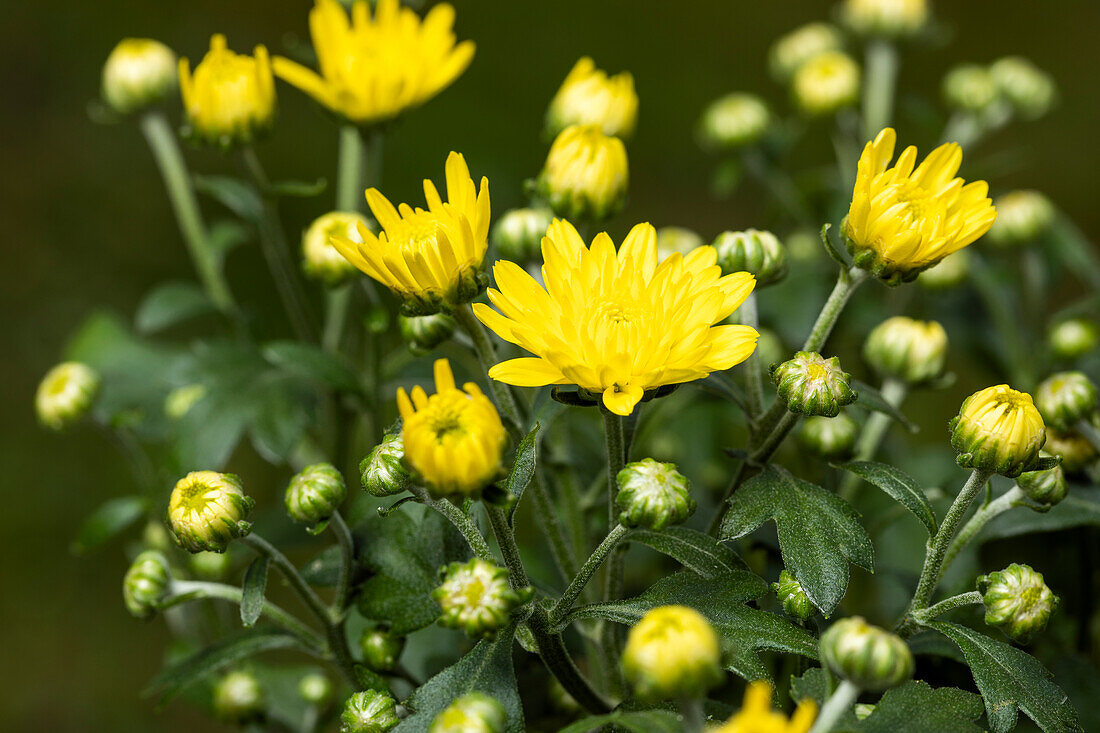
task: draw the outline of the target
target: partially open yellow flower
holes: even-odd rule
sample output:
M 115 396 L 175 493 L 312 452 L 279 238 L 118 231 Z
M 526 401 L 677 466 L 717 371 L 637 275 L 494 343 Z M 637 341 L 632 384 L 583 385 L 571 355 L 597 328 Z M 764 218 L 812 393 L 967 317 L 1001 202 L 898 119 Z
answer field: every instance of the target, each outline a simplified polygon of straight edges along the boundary
M 887 168 L 895 150 L 896 132 L 887 127 L 865 147 L 858 164 L 858 172 L 851 205 L 843 226 L 845 238 L 856 265 L 893 284 L 910 281 L 922 271 L 975 241 L 988 231 L 997 217 L 989 195 L 986 181 L 967 183 L 956 175 L 962 160 L 962 151 L 958 143 L 948 143 L 935 148 L 914 171 L 917 153 L 915 146 L 906 147 L 893 168 Z
M 228 49 L 224 35 L 215 33 L 210 42 L 210 50 L 192 72 L 187 57 L 179 60 L 180 91 L 185 112 L 193 133 L 207 142 L 227 147 L 235 143 L 248 142 L 269 128 L 273 120 L 276 107 L 276 99 L 271 63 L 266 48 L 260 44 L 254 48 L 254 56 L 240 55 Z
M 1013 478 L 1031 467 L 1035 463 L 1046 440 L 1046 432 L 1043 419 L 1030 394 L 1017 391 L 1006 385 L 996 385 L 972 394 L 963 402 L 959 414 L 950 422 L 951 444 L 959 453 L 957 461 L 961 466 L 994 472 Z
M 487 179 L 483 177 L 477 191 L 462 154 L 451 152 L 446 163 L 447 203 L 442 201 L 434 184 L 429 179 L 423 182 L 428 209 L 413 208 L 403 203 L 396 208 L 376 188 L 367 189 L 366 197 L 372 212 L 384 231 L 375 236 L 362 222 L 357 225 L 360 243 L 345 236 L 333 235 L 330 240 L 340 253 L 363 272 L 387 287 L 403 299 L 406 315 L 427 315 L 474 298 L 480 290 L 479 276 L 487 245 L 490 217 L 490 202 Z
M 772 709 L 772 685 L 766 681 L 758 680 L 750 684 L 746 691 L 741 709 L 723 725 L 715 729 L 712 733 L 808 733 L 816 717 L 818 705 L 812 700 L 807 698 L 801 701 L 794 713 L 789 719 L 781 712 Z
M 625 200 L 629 176 L 628 163 L 625 147 L 619 138 L 605 135 L 598 125 L 573 125 L 565 129 L 555 138 L 536 184 L 538 194 L 547 201 L 556 215 L 576 219 L 602 220 L 618 212 Z
M 318 0 L 309 15 L 311 37 L 318 59 L 320 74 L 286 58 L 274 58 L 274 71 L 280 78 L 301 90 L 335 113 L 358 125 L 367 125 L 394 118 L 407 109 L 424 103 L 449 85 L 464 72 L 472 59 L 475 47 L 471 40 L 456 44 L 453 26 L 455 14 L 453 6 L 445 3 L 435 6 L 422 21 L 411 9 L 401 7 L 399 0 L 378 0 L 373 19 L 367 0 L 355 0 L 349 15 L 337 0 Z
M 759 334 L 750 326 L 718 324 L 737 309 L 754 288 L 754 276 L 744 272 L 722 276 L 714 247 L 700 246 L 686 256 L 675 253 L 659 261 L 655 229 L 647 223 L 634 226 L 618 250 L 605 232 L 595 236 L 589 249 L 570 222 L 555 219 L 542 242 L 544 288 L 519 265 L 499 260 L 493 271 L 499 290 L 490 289 L 487 294 L 500 313 L 484 304 L 474 304 L 476 316 L 501 337 L 537 355 L 509 360 L 491 367 L 489 377 L 520 387 L 570 383 L 602 396 L 604 405 L 615 414 L 629 415 L 647 390 L 702 378 L 712 371 L 725 370 L 745 360 L 753 351 Z
M 547 128 L 553 136 L 570 125 L 598 125 L 607 136 L 629 137 L 633 132 L 637 120 L 638 100 L 632 75 L 625 71 L 609 77 L 607 73 L 597 68 L 592 58 L 584 57 L 577 61 L 553 99 L 547 112 Z
M 461 391 L 456 387 L 452 371 L 447 359 L 438 359 L 434 365 L 436 394 L 428 396 L 421 387 L 415 386 L 409 396 L 402 387 L 397 394 L 398 407 L 403 421 L 402 436 L 405 460 L 414 472 L 435 495 L 450 495 L 477 496 L 498 475 L 507 435 L 494 405 L 474 383 L 466 383 Z

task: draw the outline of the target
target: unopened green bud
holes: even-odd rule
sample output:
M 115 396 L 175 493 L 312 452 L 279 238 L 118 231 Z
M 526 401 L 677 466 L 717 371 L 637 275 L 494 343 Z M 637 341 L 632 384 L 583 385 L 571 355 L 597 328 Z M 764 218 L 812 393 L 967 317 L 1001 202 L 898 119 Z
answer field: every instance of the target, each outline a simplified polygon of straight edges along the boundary
M 357 267 L 341 254 L 331 242 L 332 236 L 345 238 L 358 245 L 364 241 L 360 228 L 369 231 L 369 222 L 364 216 L 356 212 L 334 211 L 325 214 L 314 220 L 303 234 L 301 243 L 302 269 L 307 278 L 321 282 L 330 287 L 341 285 L 359 272 Z
M 948 104 L 953 108 L 974 113 L 979 113 L 985 110 L 997 100 L 998 90 L 992 76 L 987 68 L 976 64 L 964 64 L 955 67 L 948 72 L 943 81 L 943 95 Z
M 438 313 L 425 316 L 410 316 L 398 315 L 399 332 L 413 354 L 424 355 L 430 352 L 453 336 L 457 324 L 452 317 L 444 313 Z
M 918 284 L 930 290 L 943 290 L 959 286 L 968 278 L 970 270 L 970 252 L 964 249 L 955 252 L 947 256 L 937 264 L 919 274 L 917 280 Z
M 1035 464 L 1046 439 L 1044 422 L 1030 395 L 1012 389 L 1005 385 L 998 385 L 974 393 L 963 402 L 959 414 L 950 421 L 951 443 L 958 453 L 957 462 L 960 466 L 995 472 L 1012 479 Z
M 1070 430 L 1081 421 L 1090 419 L 1096 412 L 1100 395 L 1094 383 L 1081 371 L 1057 373 L 1049 377 L 1038 386 L 1035 396 L 1035 403 L 1046 424 L 1063 431 Z
M 139 554 L 132 563 L 123 580 L 123 596 L 126 607 L 137 618 L 149 618 L 155 614 L 161 601 L 167 596 L 172 579 L 168 561 L 159 550 L 146 550 Z
M 640 700 L 648 701 L 701 698 L 722 679 L 720 646 L 718 636 L 708 620 L 692 608 L 681 606 L 661 606 L 648 611 L 630 631 L 622 657 L 623 673 Z
M 765 102 L 757 96 L 746 93 L 731 93 L 712 102 L 704 111 L 699 127 L 700 137 L 705 147 L 722 150 L 731 150 L 751 145 L 760 140 L 767 131 L 771 121 L 771 114 Z
M 768 367 L 781 361 L 789 352 L 778 335 L 773 331 L 764 328 L 760 328 L 756 351 L 759 357 L 760 363 Z
M 841 15 L 846 25 L 858 34 L 869 36 L 893 37 L 910 36 L 921 30 L 927 22 L 929 13 L 927 0 L 845 0 L 841 8 Z
M 816 416 L 803 418 L 797 437 L 800 446 L 809 453 L 821 459 L 829 462 L 846 460 L 852 457 L 856 441 L 860 432 L 859 423 L 843 411 L 834 417 Z
M 389 672 L 396 668 L 405 645 L 405 637 L 394 634 L 384 627 L 367 627 L 359 637 L 359 647 L 364 664 L 370 669 L 376 672 Z
M 1059 600 L 1045 583 L 1042 575 L 1026 565 L 1013 563 L 1001 571 L 981 576 L 977 580 L 977 589 L 982 593 L 986 611 L 984 620 L 987 624 L 998 628 L 1010 638 L 1021 643 L 1027 643 L 1033 635 L 1042 631 L 1059 604 Z
M 411 478 L 403 463 L 404 450 L 400 432 L 387 434 L 379 444 L 360 462 L 361 481 L 365 490 L 373 496 L 381 498 L 401 493 L 411 485 Z
M 750 229 L 739 232 L 725 231 L 717 236 L 712 245 L 717 250 L 717 262 L 725 275 L 737 272 L 749 272 L 755 276 L 758 288 L 780 281 L 786 275 L 788 268 L 787 250 L 772 232 Z
M 704 244 L 702 238 L 695 232 L 687 228 L 670 226 L 657 229 L 656 235 L 659 258 L 662 260 L 674 253 L 687 254 Z
M 994 244 L 1004 246 L 1031 244 L 1047 232 L 1055 218 L 1055 210 L 1052 202 L 1044 195 L 1034 190 L 1020 190 L 1005 194 L 994 201 L 998 216 L 989 232 L 989 241 Z
M 344 480 L 339 471 L 331 463 L 318 463 L 307 467 L 292 478 L 285 493 L 285 504 L 288 514 L 293 521 L 306 524 L 321 529 L 346 498 L 346 488 Z
M 818 55 L 804 64 L 796 71 L 792 83 L 792 91 L 795 101 L 802 111 L 812 116 L 825 116 L 854 105 L 859 100 L 861 85 L 861 71 L 859 65 L 848 55 L 838 50 Z
M 881 377 L 895 379 L 911 385 L 921 384 L 937 378 L 943 373 L 948 343 L 946 332 L 940 323 L 933 321 L 924 322 L 901 316 L 888 319 L 871 331 L 864 345 L 863 353 L 867 362 Z
M 231 562 L 228 553 L 202 551 L 188 556 L 188 568 L 193 576 L 205 580 L 214 581 L 223 579 L 230 568 Z
M 35 404 L 38 418 L 42 425 L 53 430 L 61 430 L 80 420 L 90 409 L 98 392 L 100 382 L 98 374 L 90 367 L 78 362 L 65 362 L 52 368 L 42 380 L 37 390 Z
M 108 57 L 102 72 L 102 97 L 114 111 L 124 114 L 142 110 L 162 102 L 177 88 L 178 70 L 176 55 L 172 50 L 160 42 L 150 39 L 127 38 L 119 42 Z
M 474 691 L 460 697 L 435 717 L 429 729 L 429 733 L 503 733 L 507 723 L 506 713 L 500 703 L 490 696 Z
M 836 675 L 865 690 L 884 690 L 897 686 L 911 677 L 914 666 L 913 657 L 905 641 L 899 637 L 884 630 L 870 625 L 861 617 L 850 617 L 836 622 L 825 631 L 820 640 L 821 661 Z
M 519 263 L 525 263 L 539 260 L 541 256 L 541 243 L 552 221 L 553 216 L 549 210 L 541 208 L 524 208 L 508 211 L 498 220 L 493 229 L 491 240 L 501 258 Z
M 646 458 L 640 461 L 627 464 L 617 475 L 618 491 L 615 500 L 620 511 L 619 520 L 622 524 L 632 527 L 640 526 L 659 531 L 670 525 L 685 522 L 696 509 L 696 503 L 690 495 L 690 481 L 678 472 L 673 463 L 660 463 L 651 458 Z
M 315 707 L 323 707 L 331 700 L 333 692 L 333 686 L 325 675 L 318 673 L 310 673 L 300 679 L 298 687 L 298 694 L 303 701 Z
M 1073 475 L 1081 474 L 1095 462 L 1098 456 L 1096 449 L 1089 440 L 1075 430 L 1064 432 L 1048 427 L 1045 449 L 1050 454 L 1061 458 L 1060 466 L 1066 474 Z
M 1048 469 L 1021 473 L 1016 479 L 1017 485 L 1034 504 L 1032 508 L 1038 511 L 1044 512 L 1060 502 L 1067 496 L 1068 488 L 1063 469 L 1060 464 Z
M 1054 102 L 1056 94 L 1056 87 L 1051 77 L 1026 58 L 1015 56 L 1000 59 L 991 65 L 990 72 L 999 90 L 1021 116 L 1030 119 L 1041 117 L 1049 111 Z
M 179 480 L 172 491 L 168 508 L 168 523 L 178 544 L 186 550 L 193 553 L 203 551 L 224 552 L 231 539 L 243 537 L 251 531 L 251 525 L 246 519 L 254 504 L 253 500 L 244 494 L 241 482 L 237 476 L 210 471 L 195 471 Z
M 188 413 L 192 407 L 206 395 L 207 389 L 204 384 L 198 383 L 179 387 L 171 391 L 165 399 L 164 407 L 165 415 L 171 419 L 178 420 Z
M 1076 360 L 1094 350 L 1100 342 L 1100 329 L 1094 321 L 1084 318 L 1071 318 L 1060 322 L 1051 328 L 1048 339 L 1052 353 L 1058 359 L 1069 361 Z
M 243 671 L 233 671 L 222 677 L 217 683 L 214 690 L 213 701 L 214 710 L 218 718 L 228 723 L 239 724 L 255 721 L 263 717 L 265 700 L 263 689 L 258 680 L 253 674 Z
M 771 585 L 772 590 L 776 593 L 785 613 L 801 621 L 807 620 L 814 612 L 814 607 L 802 587 L 792 574 L 785 569 L 780 573 L 779 581 Z
M 348 698 L 340 717 L 341 722 L 340 733 L 384 733 L 397 726 L 400 721 L 397 715 L 395 700 L 389 695 L 376 690 L 368 690 L 355 693 Z
M 533 588 L 514 590 L 510 587 L 507 570 L 479 558 L 474 558 L 465 563 L 452 563 L 443 570 L 443 583 L 431 594 L 443 610 L 439 622 L 443 626 L 463 630 L 472 638 L 484 637 L 491 638 L 507 624 L 513 611 L 533 598 Z
M 857 396 L 850 386 L 851 376 L 840 368 L 838 357 L 825 358 L 814 352 L 799 351 L 792 359 L 772 367 L 771 378 L 776 385 L 779 396 L 786 404 L 789 411 L 803 415 L 834 417 L 839 414 L 842 407 L 855 401 Z
M 839 30 L 830 24 L 815 22 L 800 27 L 782 36 L 774 42 L 769 52 L 769 68 L 778 81 L 784 82 L 790 80 L 799 68 L 813 58 L 824 53 L 843 50 L 843 40 Z

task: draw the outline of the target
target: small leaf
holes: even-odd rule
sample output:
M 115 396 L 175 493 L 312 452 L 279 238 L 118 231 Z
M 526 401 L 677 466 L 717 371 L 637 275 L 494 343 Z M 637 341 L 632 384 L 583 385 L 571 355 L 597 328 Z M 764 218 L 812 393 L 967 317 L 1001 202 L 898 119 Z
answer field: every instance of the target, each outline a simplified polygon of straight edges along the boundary
M 225 219 L 213 223 L 208 230 L 206 239 L 208 247 L 220 257 L 224 257 L 231 250 L 248 241 L 252 234 L 250 228 L 235 220 Z
M 846 270 L 851 266 L 833 243 L 829 235 L 832 225 L 826 222 L 823 226 L 820 232 L 820 237 L 823 245 L 828 255 L 837 263 Z
M 537 435 L 541 427 L 538 422 L 522 440 L 517 449 L 512 469 L 505 483 L 507 490 L 517 498 L 522 496 L 534 473 L 536 464 L 537 452 Z
M 737 569 L 747 570 L 746 566 L 733 550 L 704 533 L 684 527 L 669 527 L 662 531 L 639 529 L 632 530 L 627 537 L 629 541 L 642 543 L 680 562 L 684 567 L 709 580 Z
M 388 694 L 390 694 L 389 686 L 383 677 L 362 664 L 354 664 L 354 670 L 355 674 L 360 684 L 360 689 L 365 690 L 374 690 Z
M 79 554 L 86 552 L 114 538 L 131 526 L 149 510 L 148 501 L 140 496 L 126 496 L 109 499 L 101 505 L 86 518 L 72 543 L 71 548 L 74 553 Z
M 267 343 L 263 349 L 264 358 L 272 364 L 281 368 L 289 373 L 315 381 L 346 392 L 357 393 L 361 391 L 361 386 L 355 371 L 345 358 L 328 353 L 313 345 L 289 341 Z
M 901 424 L 911 433 L 918 433 L 920 428 L 895 407 L 888 402 L 877 389 L 859 380 L 852 380 L 851 385 L 858 395 L 856 404 L 872 411 L 883 413 Z
M 322 177 L 313 182 L 295 181 L 287 181 L 273 182 L 267 189 L 268 194 L 278 197 L 286 197 L 307 198 L 316 196 L 324 192 L 327 187 L 327 180 Z
M 885 464 L 867 461 L 852 461 L 839 466 L 882 490 L 901 504 L 911 512 L 924 524 L 930 535 L 934 535 L 937 530 L 937 519 L 922 489 L 915 479 L 899 469 Z
M 668 710 L 655 709 L 650 710 L 626 712 L 618 711 L 604 715 L 590 716 L 577 721 L 562 729 L 557 733 L 590 733 L 605 730 L 605 726 L 613 725 L 612 730 L 634 733 L 681 733 L 683 729 L 683 721 L 680 716 Z
M 304 580 L 311 585 L 325 587 L 331 587 L 337 584 L 342 561 L 342 555 L 339 547 L 333 546 L 325 549 L 301 569 L 301 574 Z
M 242 600 L 240 606 L 240 612 L 242 623 L 245 627 L 252 627 L 261 616 L 265 599 L 269 560 L 265 555 L 255 559 L 249 566 L 244 577 L 242 589 Z
M 196 190 L 214 199 L 233 212 L 242 219 L 254 223 L 260 221 L 263 215 L 263 206 L 261 198 L 255 189 L 249 184 L 239 179 L 228 176 L 201 175 L 193 177 Z
M 141 333 L 154 333 L 194 317 L 215 311 L 215 307 L 203 290 L 193 283 L 179 282 L 171 282 L 157 287 L 144 298 L 135 315 L 135 328 Z

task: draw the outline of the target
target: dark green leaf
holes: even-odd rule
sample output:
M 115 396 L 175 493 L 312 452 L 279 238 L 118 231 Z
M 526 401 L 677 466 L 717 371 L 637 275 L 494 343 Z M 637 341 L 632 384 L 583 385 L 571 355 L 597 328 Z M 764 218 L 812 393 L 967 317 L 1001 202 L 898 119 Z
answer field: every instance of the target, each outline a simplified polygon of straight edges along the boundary
M 937 532 L 937 521 L 934 513 L 926 498 L 922 488 L 912 477 L 899 469 L 885 464 L 868 461 L 852 461 L 839 466 L 879 488 L 900 503 L 917 517 L 926 527 L 931 536 Z
M 72 551 L 79 554 L 94 548 L 114 538 L 133 524 L 148 511 L 148 501 L 140 496 L 126 496 L 109 499 L 101 505 L 90 515 L 84 521 L 72 543 Z
M 238 221 L 230 219 L 218 221 L 211 225 L 207 234 L 208 247 L 220 257 L 224 257 L 227 253 L 238 246 L 247 242 L 252 235 L 252 230 Z
M 193 283 L 179 282 L 171 282 L 157 287 L 144 298 L 135 315 L 135 328 L 141 333 L 154 333 L 191 318 L 214 311 L 215 307 L 203 290 Z
M 820 709 L 831 694 L 837 683 L 835 678 L 831 678 L 824 668 L 816 667 L 808 670 L 799 677 L 791 677 L 790 682 L 790 692 L 792 700 L 798 703 L 808 699 L 814 701 Z M 849 732 L 856 729 L 858 722 L 853 709 L 849 708 L 840 717 L 831 730 L 841 732 Z
M 736 569 L 747 569 L 744 563 L 733 550 L 708 535 L 692 529 L 676 526 L 660 531 L 641 529 L 632 530 L 627 537 L 629 541 L 642 543 L 678 561 L 686 568 L 708 580 Z
M 240 613 L 242 622 L 245 627 L 252 627 L 261 616 L 263 609 L 268 574 L 269 558 L 265 556 L 256 558 L 249 566 L 245 574 L 242 587 L 242 598 L 240 606 Z
M 268 193 L 277 197 L 290 197 L 307 198 L 316 196 L 324 192 L 327 187 L 327 180 L 324 178 L 318 178 L 315 182 L 293 181 L 282 181 L 272 183 L 268 188 Z
M 336 586 L 341 566 L 342 556 L 339 547 L 333 546 L 325 549 L 301 569 L 301 576 L 311 585 L 326 587 Z
M 919 432 L 919 427 L 886 400 L 878 390 L 868 384 L 858 380 L 852 380 L 851 385 L 857 394 L 857 404 L 869 410 L 885 414 L 901 424 L 911 433 Z
M 925 682 L 909 681 L 899 687 L 887 691 L 875 706 L 870 715 L 852 729 L 863 733 L 927 733 L 932 730 L 938 733 L 982 733 L 983 728 L 974 723 L 982 716 L 983 708 L 981 697 L 972 693 L 949 687 L 934 689 Z
M 843 597 L 847 587 L 849 575 L 848 562 L 853 563 L 869 571 L 873 570 L 873 548 L 866 532 L 859 521 L 859 514 L 840 498 L 822 488 L 794 477 L 783 469 L 768 465 L 759 474 L 748 481 L 731 499 L 720 533 L 722 540 L 739 538 L 753 531 L 769 519 L 775 520 L 784 564 L 800 583 L 812 602 L 828 617 Z
M 1081 730 L 1077 715 L 1063 690 L 1052 682 L 1050 673 L 1032 656 L 1012 646 L 992 639 L 973 629 L 945 622 L 932 622 L 927 625 L 948 637 L 961 649 L 974 677 L 975 683 L 983 698 L 990 727 L 994 733 L 1005 733 L 1015 727 L 1019 710 L 1024 712 L 1046 733 L 1062 733 Z
M 517 449 L 513 467 L 505 483 L 507 490 L 517 498 L 521 496 L 533 476 L 536 464 L 537 444 L 537 435 L 540 429 L 540 424 L 536 422 L 534 426 L 521 441 Z
M 344 358 L 324 351 L 318 347 L 308 344 L 289 341 L 267 343 L 263 350 L 264 358 L 289 373 L 348 392 L 361 392 L 361 385 L 353 368 Z
M 603 730 L 603 726 L 614 725 L 613 730 L 625 731 L 629 733 L 681 733 L 683 729 L 683 719 L 678 715 L 668 710 L 656 709 L 652 710 L 625 712 L 617 711 L 606 715 L 590 716 L 562 728 L 558 733 L 592 733 Z
M 1014 509 L 1003 513 L 991 521 L 979 535 L 979 542 L 1034 533 L 1058 531 L 1078 526 L 1100 526 L 1100 489 L 1090 488 L 1082 486 L 1073 486 L 1064 500 L 1045 513 L 1040 513 L 1026 509 Z
M 263 205 L 260 196 L 251 185 L 239 179 L 227 176 L 202 175 L 193 177 L 196 190 L 214 199 L 233 212 L 243 220 L 251 222 L 257 222 L 263 217 Z

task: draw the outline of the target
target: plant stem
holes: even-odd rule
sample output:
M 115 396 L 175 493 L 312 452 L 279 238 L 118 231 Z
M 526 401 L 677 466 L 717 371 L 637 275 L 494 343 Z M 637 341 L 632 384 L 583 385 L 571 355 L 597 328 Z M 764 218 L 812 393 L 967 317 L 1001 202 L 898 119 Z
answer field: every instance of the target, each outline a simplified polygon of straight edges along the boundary
M 874 138 L 880 130 L 888 126 L 892 118 L 898 66 L 898 57 L 896 49 L 892 42 L 884 39 L 872 39 L 867 46 L 865 56 L 865 77 L 863 101 L 863 130 L 865 139 L 869 140 Z
M 1014 486 L 1009 491 L 979 508 L 963 527 L 948 547 L 943 559 L 941 572 L 945 572 L 957 556 L 984 527 L 992 519 L 1026 500 L 1026 495 L 1018 486 Z
M 496 560 L 483 536 L 468 515 L 452 503 L 445 499 L 439 500 L 435 499 L 423 488 L 414 486 L 409 489 L 419 502 L 436 510 L 452 523 L 464 537 L 476 555 L 480 558 L 495 564 Z
M 571 582 L 559 600 L 550 611 L 550 620 L 552 624 L 557 624 L 569 611 L 591 578 L 599 568 L 607 557 L 623 539 L 629 530 L 625 526 L 618 524 L 613 528 L 585 562 Z
M 205 291 L 218 310 L 227 313 L 234 311 L 234 302 L 216 253 L 212 251 L 193 184 L 173 131 L 164 113 L 160 111 L 149 111 L 140 118 L 140 127 L 153 154 L 165 186 L 180 230 Z
M 754 349 L 744 363 L 748 409 L 750 419 L 754 420 L 764 412 L 764 398 L 759 349 Z M 740 307 L 740 320 L 742 324 L 758 330 L 759 322 L 756 293 L 749 294 Z
M 693 699 L 680 701 L 679 706 L 683 720 L 683 729 L 684 733 L 701 733 L 704 729 L 706 721 L 706 716 L 703 705 L 703 701 L 697 697 Z
M 872 412 L 866 422 L 855 447 L 854 460 L 865 461 L 872 460 L 878 451 L 893 420 L 890 416 L 880 412 Z M 882 382 L 881 393 L 885 401 L 895 408 L 900 407 L 908 393 L 908 386 L 902 381 L 887 377 Z M 845 501 L 851 503 L 861 485 L 861 479 L 854 474 L 848 473 L 843 480 L 838 493 Z
M 833 693 L 823 705 L 813 726 L 810 733 L 827 733 L 832 730 L 841 717 L 852 707 L 858 697 L 860 690 L 857 686 L 844 679 Z
M 983 604 L 983 594 L 977 591 L 972 591 L 948 598 L 922 611 L 914 612 L 914 618 L 921 623 L 925 623 L 953 610 L 970 605 Z
M 541 465 L 536 464 L 535 472 L 527 489 L 535 502 L 535 510 L 540 520 L 540 525 L 545 524 L 544 532 L 550 545 L 555 563 L 565 579 L 573 577 L 578 571 L 577 562 L 565 528 L 561 521 L 548 491 L 546 477 Z
M 617 475 L 625 466 L 623 418 L 601 407 L 606 443 L 607 468 L 608 476 L 608 503 L 609 529 L 615 525 L 616 511 L 615 499 L 617 492 Z
M 344 613 L 347 606 L 350 584 L 355 562 L 354 541 L 348 526 L 338 511 L 334 511 L 329 521 L 329 525 L 336 536 L 341 553 L 341 560 L 339 576 L 332 606 L 332 613 L 335 618 L 343 618 Z
M 626 450 L 624 434 L 624 418 L 605 409 L 601 405 L 600 411 L 604 422 L 607 456 L 608 481 L 607 490 L 609 533 L 616 524 L 616 505 L 615 500 L 618 488 L 617 475 L 624 467 L 626 459 Z M 619 656 L 619 639 L 614 625 L 603 620 L 600 645 L 604 658 L 604 668 L 608 677 L 609 689 L 614 690 L 620 688 L 616 661 Z M 621 593 L 623 578 L 623 547 L 617 547 L 612 550 L 611 557 L 605 568 L 603 600 L 607 602 L 619 597 Z

